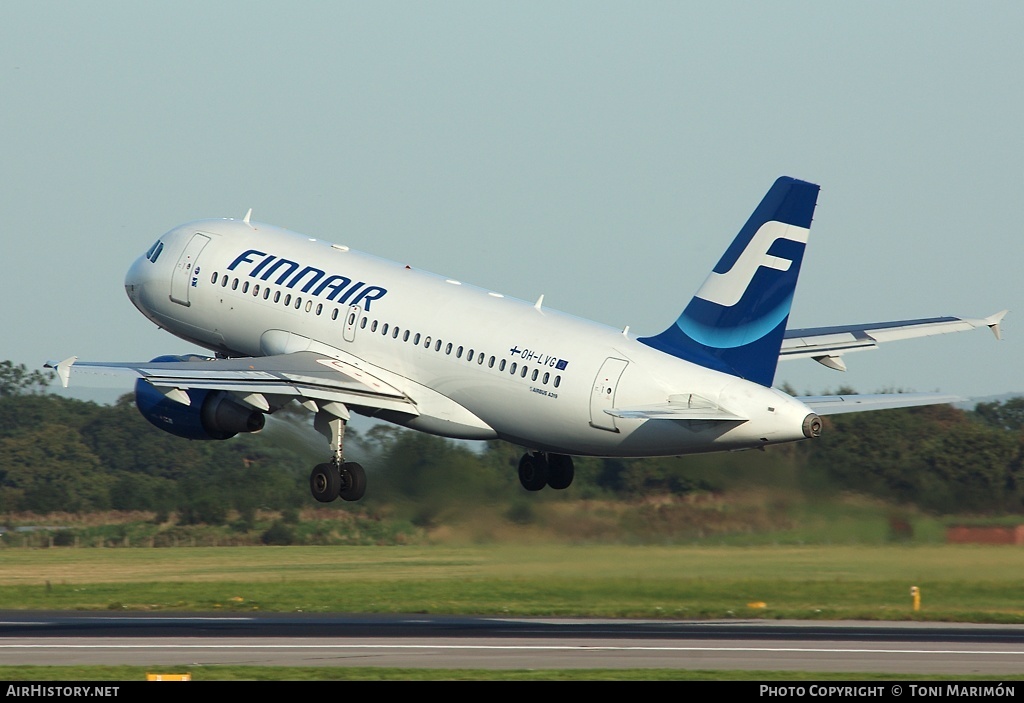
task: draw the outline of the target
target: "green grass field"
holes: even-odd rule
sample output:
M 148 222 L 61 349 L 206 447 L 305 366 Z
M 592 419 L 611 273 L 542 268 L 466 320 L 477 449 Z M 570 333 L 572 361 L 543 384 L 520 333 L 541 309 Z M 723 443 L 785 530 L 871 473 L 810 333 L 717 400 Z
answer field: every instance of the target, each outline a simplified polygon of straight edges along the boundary
M 1024 623 L 1024 550 L 1010 546 L 904 546 L 712 547 L 491 545 L 487 546 L 286 547 L 142 549 L 7 549 L 0 551 L 0 609 L 135 610 L 480 614 L 665 618 L 752 618 L 928 620 L 1000 623 Z M 921 589 L 920 610 L 912 609 L 911 586 Z

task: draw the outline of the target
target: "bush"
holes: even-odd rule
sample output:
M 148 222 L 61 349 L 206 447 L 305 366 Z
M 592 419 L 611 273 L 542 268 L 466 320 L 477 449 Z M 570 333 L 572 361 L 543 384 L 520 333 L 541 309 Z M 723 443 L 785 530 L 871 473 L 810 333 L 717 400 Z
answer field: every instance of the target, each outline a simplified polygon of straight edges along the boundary
M 205 495 L 188 502 L 180 508 L 179 521 L 184 525 L 222 525 L 226 523 L 228 513 L 227 506 L 216 497 Z
M 533 503 L 525 500 L 518 500 L 510 506 L 509 506 L 505 513 L 506 519 L 515 524 L 522 525 L 527 525 L 533 523 L 536 519 L 536 515 Z
M 54 546 L 75 546 L 76 535 L 74 531 L 70 530 L 61 530 L 56 532 L 53 536 L 52 542 Z
M 275 521 L 261 536 L 261 542 L 266 545 L 279 546 L 287 546 L 295 543 L 296 537 L 293 529 L 281 521 Z

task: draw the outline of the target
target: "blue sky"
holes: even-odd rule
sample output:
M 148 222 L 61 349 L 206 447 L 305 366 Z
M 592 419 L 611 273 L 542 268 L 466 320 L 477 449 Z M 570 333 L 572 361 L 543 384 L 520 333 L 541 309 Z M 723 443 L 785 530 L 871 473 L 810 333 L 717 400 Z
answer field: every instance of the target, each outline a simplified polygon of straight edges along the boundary
M 975 398 L 1024 391 L 1019 316 L 1024 315 L 1019 201 L 1024 182 L 1024 4 L 1007 2 L 356 2 L 61 2 L 8 0 L 0 14 L 0 142 L 3 158 L 3 357 L 36 369 L 47 359 L 136 360 L 197 350 L 156 328 L 135 311 L 123 293 L 123 273 L 158 236 L 179 223 L 206 217 L 253 217 L 532 301 L 544 293 L 545 305 L 646 335 L 671 324 L 777 175 L 791 175 L 823 186 L 790 322 L 801 327 L 947 315 L 982 317 L 1009 307 L 1002 343 L 983 331 L 896 343 L 847 358 L 849 372 L 838 374 L 807 360 L 783 362 L 775 380 L 815 393 L 847 385 L 863 393 L 895 389 L 951 392 Z

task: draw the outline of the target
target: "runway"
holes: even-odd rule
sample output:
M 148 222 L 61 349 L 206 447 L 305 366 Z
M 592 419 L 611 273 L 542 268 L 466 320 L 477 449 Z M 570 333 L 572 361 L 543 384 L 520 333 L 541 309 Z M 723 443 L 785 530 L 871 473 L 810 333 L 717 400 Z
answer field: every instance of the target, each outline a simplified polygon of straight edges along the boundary
M 200 666 L 217 665 L 511 669 L 565 669 L 642 668 L 887 673 L 914 675 L 969 674 L 1004 678 L 1024 675 L 1024 626 L 899 623 L 763 621 L 677 621 L 314 614 L 260 615 L 16 612 L 0 612 L 0 665 L 15 666 L 56 664 L 166 666 Z

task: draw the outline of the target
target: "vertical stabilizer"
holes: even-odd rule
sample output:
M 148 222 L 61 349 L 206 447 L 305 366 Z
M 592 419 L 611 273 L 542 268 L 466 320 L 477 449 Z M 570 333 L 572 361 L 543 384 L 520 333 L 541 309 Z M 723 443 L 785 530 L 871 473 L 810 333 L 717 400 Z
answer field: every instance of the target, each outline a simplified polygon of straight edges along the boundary
M 639 339 L 642 343 L 669 354 L 768 386 L 772 384 L 819 189 L 818 185 L 781 176 L 770 189 L 709 276 L 673 325 L 659 335 Z

